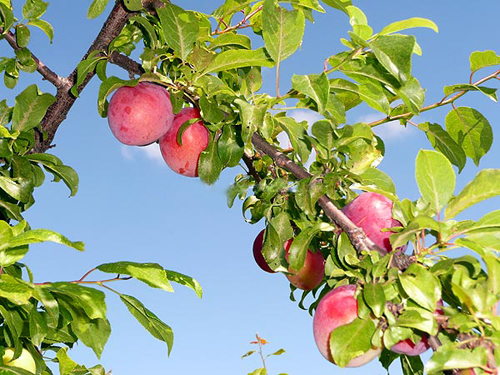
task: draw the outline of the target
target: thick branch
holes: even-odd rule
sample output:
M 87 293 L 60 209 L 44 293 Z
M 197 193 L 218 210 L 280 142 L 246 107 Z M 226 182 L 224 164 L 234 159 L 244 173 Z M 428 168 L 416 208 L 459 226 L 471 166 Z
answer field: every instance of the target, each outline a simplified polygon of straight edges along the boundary
M 37 66 L 37 71 L 41 74 L 43 78 L 51 83 L 58 88 L 64 86 L 66 83 L 66 78 L 60 76 L 53 71 L 42 62 L 31 52 L 31 57 L 35 62 Z M 21 48 L 17 45 L 16 36 L 11 32 L 9 31 L 5 34 L 5 38 L 11 47 L 15 50 L 20 50 Z
M 329 219 L 345 231 L 354 247 L 360 252 L 363 250 L 373 250 L 377 251 L 382 255 L 386 255 L 386 251 L 377 246 L 375 243 L 368 238 L 362 229 L 357 227 L 342 211 L 338 209 L 325 194 L 317 200 L 320 205 Z M 259 151 L 271 157 L 276 164 L 280 167 L 287 170 L 299 179 L 305 179 L 313 176 L 271 145 L 262 137 L 257 133 L 252 134 L 252 142 Z
M 70 92 L 71 87 L 75 84 L 77 75 L 76 67 L 66 80 L 65 84 L 58 88 L 56 96 L 56 102 L 50 106 L 41 124 L 42 129 L 45 134 L 37 137 L 37 143 L 33 151 L 39 153 L 44 152 L 50 148 L 56 132 L 61 123 L 65 120 L 69 111 L 73 105 L 76 99 Z M 129 18 L 134 14 L 126 11 L 121 1 L 118 1 L 115 5 L 96 38 L 82 59 L 86 59 L 90 52 L 104 50 L 108 47 L 112 40 L 118 36 Z M 78 92 L 80 93 L 90 80 L 94 77 L 95 72 L 91 72 L 79 87 Z

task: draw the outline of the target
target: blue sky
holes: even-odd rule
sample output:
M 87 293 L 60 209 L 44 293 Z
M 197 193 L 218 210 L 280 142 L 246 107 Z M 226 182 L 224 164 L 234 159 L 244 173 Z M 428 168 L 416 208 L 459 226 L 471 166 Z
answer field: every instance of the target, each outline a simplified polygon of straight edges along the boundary
M 50 228 L 87 244 L 84 254 L 56 245 L 44 244 L 34 246 L 24 261 L 33 269 L 36 281 L 60 281 L 77 279 L 92 267 L 105 262 L 124 260 L 159 263 L 166 268 L 189 274 L 198 280 L 204 288 L 204 298 L 199 300 L 192 291 L 175 285 L 175 294 L 148 289 L 133 281 L 113 285 L 118 291 L 134 295 L 174 329 L 175 341 L 171 357 L 167 358 L 165 345 L 151 337 L 131 316 L 115 295 L 108 294 L 107 303 L 113 331 L 100 362 L 115 375 L 152 374 L 229 374 L 247 374 L 260 365 L 257 357 L 239 358 L 252 347 L 249 343 L 257 332 L 269 341 L 268 353 L 284 347 L 286 354 L 268 359 L 269 374 L 311 375 L 334 374 L 343 372 L 325 360 L 316 348 L 312 334 L 312 318 L 289 300 L 289 287 L 285 276 L 263 273 L 254 262 L 251 250 L 252 242 L 264 224 L 248 225 L 243 221 L 239 202 L 231 210 L 226 207 L 225 191 L 240 169 L 226 170 L 215 186 L 207 186 L 196 179 L 185 178 L 170 171 L 152 148 L 126 148 L 113 138 L 105 120 L 98 116 L 96 102 L 98 81 L 92 80 L 57 133 L 53 152 L 80 174 L 80 189 L 76 197 L 68 198 L 69 192 L 62 184 L 47 183 L 35 193 L 36 203 L 25 215 L 33 228 Z M 427 91 L 426 104 L 441 100 L 443 85 L 467 82 L 470 75 L 468 57 L 472 51 L 491 49 L 499 51 L 498 0 L 483 0 L 480 4 L 464 1 L 363 0 L 354 3 L 367 13 L 370 24 L 376 31 L 391 22 L 416 16 L 430 18 L 441 28 L 438 34 L 426 29 L 414 31 L 423 50 L 423 56 L 414 58 L 413 72 Z M 52 1 L 45 18 L 54 25 L 55 37 L 52 46 L 41 32 L 33 31 L 32 51 L 45 63 L 61 75 L 69 74 L 93 40 L 104 19 L 86 20 L 85 15 L 90 1 Z M 301 50 L 283 64 L 281 84 L 285 92 L 292 74 L 318 73 L 322 70 L 324 59 L 342 49 L 339 39 L 347 36 L 348 19 L 339 12 L 329 9 L 326 14 L 316 15 L 316 24 L 306 24 L 306 34 Z M 424 134 L 392 124 L 377 131 L 386 139 L 387 154 L 380 167 L 394 178 L 399 198 L 418 199 L 418 191 L 414 178 L 414 160 L 419 148 L 430 148 Z M 495 129 L 500 119 L 498 104 L 478 94 L 470 94 L 460 101 L 460 105 L 472 106 L 484 114 Z M 39 80 L 39 76 L 24 74 L 17 88 L 11 91 L 0 85 L 1 97 L 6 97 L 12 106 L 14 97 L 26 85 L 36 81 L 44 91 L 55 92 L 51 86 Z M 491 151 L 481 162 L 480 168 L 499 168 L 499 141 L 495 140 Z M 81 345 L 70 353 L 76 361 L 91 365 L 98 362 L 90 350 Z M 173 1 L 181 6 L 209 12 L 222 1 L 186 1 Z M 365 106 L 350 113 L 349 122 L 355 122 L 382 117 Z M 384 374 L 385 370 L 375 361 L 365 368 L 344 370 L 348 374 Z M 443 123 L 447 109 L 423 114 L 419 120 Z M 478 172 L 469 160 L 468 164 L 458 181 L 460 188 Z M 487 209 L 498 208 L 500 201 L 492 200 L 467 214 L 476 219 Z M 274 73 L 265 73 L 264 89 L 274 93 Z M 12 54 L 4 41 L 0 46 L 0 57 Z M 394 366 L 394 374 L 400 373 L 399 366 Z M 303 111 L 296 116 L 311 116 Z

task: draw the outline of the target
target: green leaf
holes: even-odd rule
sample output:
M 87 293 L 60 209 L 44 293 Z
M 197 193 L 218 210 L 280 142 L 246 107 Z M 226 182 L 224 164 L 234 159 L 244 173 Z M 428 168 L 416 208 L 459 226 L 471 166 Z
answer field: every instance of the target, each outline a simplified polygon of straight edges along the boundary
M 438 332 L 438 326 L 434 314 L 435 313 L 419 307 L 407 307 L 403 312 L 397 319 L 396 327 L 403 327 L 412 328 L 420 331 L 425 332 L 431 335 L 436 335 Z
M 313 225 L 302 230 L 293 240 L 288 251 L 288 258 L 289 264 L 291 269 L 299 271 L 303 267 L 304 263 L 311 240 L 321 231 L 320 223 L 317 223 Z
M 27 131 L 39 125 L 50 105 L 56 101 L 55 97 L 47 93 L 40 94 L 37 85 L 30 85 L 16 97 L 12 118 L 12 130 L 23 131 Z
M 13 179 L 8 177 L 0 176 L 0 189 L 2 190 L 15 199 L 27 204 L 31 198 L 31 195 L 33 191 L 33 186 L 30 180 L 23 178 L 18 178 L 16 183 Z
M 323 73 L 319 75 L 315 74 L 307 75 L 293 75 L 292 80 L 292 87 L 297 91 L 308 96 L 317 104 L 319 113 L 322 114 L 325 112 L 328 103 L 329 97 L 329 90 L 330 86 L 327 74 Z
M 77 97 L 78 95 L 78 87 L 84 82 L 88 75 L 88 74 L 93 72 L 96 66 L 101 59 L 104 59 L 104 57 L 99 57 L 101 51 L 92 51 L 88 57 L 80 62 L 77 66 L 77 78 L 76 82 L 71 89 L 72 94 Z
M 218 179 L 223 168 L 224 167 L 219 156 L 218 149 L 218 143 L 212 140 L 211 139 L 206 149 L 201 153 L 198 165 L 198 172 L 200 179 L 209 185 L 215 183 Z
M 68 282 L 57 282 L 48 285 L 47 289 L 53 294 L 58 296 L 58 300 L 62 299 L 69 300 L 71 304 L 80 307 L 85 313 L 88 318 L 92 320 L 99 319 L 106 319 L 106 312 L 105 295 L 102 291 L 92 288 Z
M 366 104 L 375 109 L 385 114 L 390 114 L 390 104 L 387 97 L 383 91 L 381 90 L 379 86 L 370 82 L 359 85 L 357 92 L 362 100 L 366 102 Z
M 383 193 L 387 195 L 388 194 L 395 196 L 396 194 L 396 189 L 394 183 L 389 175 L 377 168 L 370 168 L 358 176 L 362 179 L 360 183 L 353 184 L 353 188 L 362 190 L 367 191 Z
M 454 165 L 458 167 L 460 173 L 466 164 L 466 156 L 464 151 L 439 124 L 426 122 L 419 124 L 419 129 L 425 132 L 428 139 L 432 146 L 443 154 Z
M 430 28 L 436 32 L 438 32 L 438 28 L 436 24 L 432 21 L 424 18 L 415 17 L 409 19 L 398 21 L 390 24 L 382 29 L 378 34 L 381 35 L 392 34 L 392 33 L 411 28 L 422 27 Z
M 438 301 L 441 297 L 441 285 L 438 278 L 423 266 L 414 262 L 399 278 L 401 285 L 410 299 L 411 299 L 424 308 L 432 312 L 436 310 Z
M 407 106 L 413 114 L 418 115 L 423 105 L 425 98 L 425 92 L 416 78 L 411 77 L 400 87 L 395 89 L 396 92 Z
M 28 27 L 26 25 L 22 24 L 17 24 L 15 30 L 16 28 L 16 41 L 18 46 L 22 48 L 26 47 L 29 43 L 30 39 L 30 31 Z
M 3 274 L 0 279 L 0 297 L 7 299 L 12 303 L 19 305 L 25 305 L 29 303 L 29 299 L 33 296 L 33 290 L 34 289 L 25 284 L 20 282 L 15 278 L 7 274 Z
M 179 7 L 168 2 L 162 7 L 156 8 L 166 42 L 184 62 L 193 49 L 195 43 L 197 39 L 199 31 L 199 22 L 194 12 L 186 11 Z
M 91 348 L 99 359 L 100 358 L 111 332 L 111 328 L 108 319 L 95 319 L 89 320 L 85 315 L 75 315 L 71 323 L 71 327 L 78 338 L 85 345 Z
M 27 25 L 34 26 L 40 29 L 48 36 L 50 43 L 52 43 L 54 34 L 53 28 L 51 24 L 44 20 L 38 19 L 33 19 L 28 22 Z
M 23 5 L 22 12 L 24 18 L 29 19 L 36 19 L 42 16 L 45 12 L 49 4 L 48 2 L 45 2 L 41 0 L 27 0 L 25 4 Z
M 140 0 L 124 0 L 125 7 L 129 10 L 132 11 L 138 11 L 142 10 L 143 6 L 142 5 L 142 1 Z
M 237 99 L 233 101 L 240 108 L 240 114 L 242 125 L 242 129 L 241 136 L 244 143 L 245 144 L 249 143 L 254 132 L 263 125 L 264 121 L 264 117 L 266 113 L 267 109 L 267 104 L 255 105 L 251 104 L 241 99 Z
M 486 199 L 500 195 L 500 169 L 484 169 L 478 173 L 472 181 L 467 184 L 464 188 L 448 205 L 445 210 L 445 215 L 446 219 L 450 219 L 454 217 L 465 209 Z
M 363 297 L 366 303 L 370 308 L 375 316 L 379 318 L 381 317 L 384 311 L 386 300 L 384 289 L 382 285 L 378 283 L 373 284 L 369 283 L 364 285 L 363 292 Z
M 491 126 L 487 119 L 477 110 L 467 107 L 459 107 L 450 111 L 446 117 L 446 128 L 451 137 L 456 141 L 458 145 L 462 147 L 466 155 L 472 159 L 477 166 L 481 158 L 488 152 L 491 147 L 493 139 L 493 134 Z
M 129 80 L 123 80 L 117 77 L 112 76 L 102 82 L 99 89 L 98 98 L 98 111 L 101 117 L 107 117 L 107 109 L 108 105 L 107 98 L 110 93 L 116 90 L 121 87 L 126 86 L 134 87 L 139 83 L 139 79 Z
M 276 117 L 281 126 L 288 136 L 296 154 L 302 163 L 306 163 L 310 155 L 311 149 L 309 144 L 306 140 L 307 133 L 306 128 L 307 124 L 299 123 L 294 119 L 290 117 Z
M 368 24 L 366 16 L 360 8 L 351 5 L 346 7 L 347 13 L 350 19 L 350 23 L 353 27 L 353 33 L 349 32 L 352 38 L 354 34 L 354 39 L 360 43 L 363 47 L 367 45 L 366 40 L 372 36 L 373 32 L 372 28 Z
M 351 0 L 323 0 L 324 3 L 333 8 L 338 9 L 346 13 L 347 15 L 347 7 L 352 5 L 352 4 Z
M 404 375 L 424 375 L 424 366 L 420 356 L 414 356 L 402 355 L 400 358 L 402 368 L 403 372 Z
M 279 65 L 284 60 L 293 54 L 301 44 L 305 27 L 305 17 L 303 12 L 298 10 L 289 11 L 282 7 L 278 6 L 276 0 L 265 0 L 262 11 L 263 37 L 267 51 L 273 60 Z
M 424 229 L 431 229 L 439 231 L 440 227 L 438 222 L 432 218 L 428 216 L 421 215 L 413 218 L 403 230 L 390 236 L 391 243 L 394 249 L 405 245 L 409 241 L 413 241 L 415 238 L 415 234 L 420 233 Z
M 350 323 L 334 329 L 330 335 L 330 350 L 335 363 L 340 367 L 345 367 L 353 359 L 367 352 L 371 349 L 371 338 L 375 332 L 376 326 L 374 322 L 370 319 L 363 319 L 357 318 Z
M 162 289 L 169 292 L 173 292 L 173 289 L 168 280 L 164 269 L 158 263 L 139 263 L 122 261 L 120 262 L 106 263 L 95 267 L 102 272 L 118 274 L 124 275 L 128 275 L 149 285 L 150 287 Z
M 415 39 L 413 36 L 397 35 L 381 35 L 369 43 L 374 53 L 378 60 L 391 75 L 392 75 L 403 85 L 411 76 L 411 59 L 415 43 Z
M 245 49 L 251 49 L 251 40 L 248 36 L 244 35 L 237 34 L 231 33 L 226 33 L 218 36 L 211 42 L 209 47 L 212 51 L 223 47 L 234 46 Z
M 14 16 L 12 11 L 12 7 L 10 3 L 8 4 L 2 3 L 2 1 L 0 1 L 0 18 L 2 19 L 3 23 L 2 25 L 3 29 L 2 33 L 0 33 L 0 35 L 7 33 L 11 28 L 14 22 Z
M 455 187 L 455 174 L 449 161 L 444 155 L 436 151 L 424 150 L 420 150 L 416 160 L 416 178 L 419 189 L 423 199 L 433 207 L 433 213 L 438 214 L 441 210 L 452 198 Z
M 199 298 L 202 298 L 203 291 L 201 286 L 198 281 L 189 276 L 183 274 L 175 271 L 169 270 L 165 270 L 166 276 L 169 281 L 174 282 L 187 287 L 193 290 Z
M 473 52 L 470 56 L 470 68 L 472 72 L 474 72 L 480 69 L 491 66 L 500 65 L 500 57 L 495 52 L 491 50 L 485 51 L 477 51 Z
M 110 0 L 94 0 L 90 6 L 88 10 L 87 17 L 89 19 L 93 19 L 97 17 L 104 12 L 105 9 L 109 1 Z
M 33 230 L 29 230 L 25 232 L 14 237 L 7 242 L 0 244 L 0 251 L 10 248 L 23 246 L 35 243 L 46 242 L 53 242 L 68 246 L 75 249 L 79 251 L 84 251 L 84 244 L 81 242 L 72 242 L 62 235 L 56 232 L 50 230 L 42 229 L 35 229 Z
M 244 144 L 240 133 L 236 131 L 234 127 L 230 125 L 223 126 L 222 134 L 218 141 L 218 151 L 221 161 L 224 166 L 231 167 L 237 166 L 243 156 L 244 152 Z
M 122 294 L 120 297 L 123 303 L 126 305 L 130 312 L 151 335 L 161 341 L 164 341 L 167 345 L 169 355 L 172 348 L 173 342 L 173 334 L 172 329 L 158 318 L 154 313 L 149 310 L 138 300 L 135 297 Z
M 238 68 L 252 66 L 260 66 L 271 67 L 275 65 L 274 63 L 267 54 L 264 48 L 260 48 L 255 50 L 233 50 L 225 51 L 217 55 L 209 65 L 201 74 L 204 74 Z
M 472 350 L 464 349 L 457 349 L 454 344 L 445 344 L 439 347 L 434 353 L 430 360 L 425 364 L 425 372 L 429 374 L 438 373 L 445 370 L 460 369 L 465 369 L 478 367 L 486 365 L 487 360 L 487 356 L 485 348 L 481 346 Z
M 32 154 L 26 155 L 26 158 L 32 162 L 34 162 L 42 164 L 46 170 L 53 174 L 55 178 L 62 179 L 71 192 L 71 196 L 74 196 L 78 192 L 79 179 L 78 175 L 74 169 L 68 166 L 64 165 L 60 159 L 50 154 L 45 153 L 41 154 Z
M 456 92 L 457 92 L 480 91 L 488 97 L 495 102 L 497 102 L 498 98 L 496 94 L 497 89 L 483 86 L 478 86 L 470 84 L 456 84 L 458 85 L 445 86 L 443 90 L 446 96 L 448 96 Z

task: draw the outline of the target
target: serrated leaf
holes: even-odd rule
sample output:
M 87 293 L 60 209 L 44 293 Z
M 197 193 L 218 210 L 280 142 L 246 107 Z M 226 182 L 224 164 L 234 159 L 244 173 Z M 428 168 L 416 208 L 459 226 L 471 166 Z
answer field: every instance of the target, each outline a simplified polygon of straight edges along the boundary
M 347 14 L 347 7 L 351 5 L 353 5 L 352 4 L 351 0 L 323 0 L 324 3 L 333 8 L 338 9 L 342 11 Z
M 402 369 L 404 375 L 424 375 L 424 366 L 420 356 L 414 356 L 402 355 L 400 358 Z
M 265 0 L 262 11 L 263 33 L 263 37 L 267 51 L 273 60 L 279 65 L 284 60 L 293 54 L 301 44 L 305 27 L 305 21 L 304 12 L 297 10 L 289 11 L 282 7 L 278 6 L 276 0 Z
M 7 274 L 3 274 L 0 279 L 0 297 L 7 299 L 12 303 L 18 305 L 25 305 L 29 303 L 29 299 L 33 296 L 33 289 L 27 285 L 23 283 L 17 281 L 17 279 Z
M 175 271 L 169 270 L 165 270 L 166 275 L 168 280 L 179 284 L 187 287 L 193 290 L 199 298 L 202 298 L 203 291 L 201 286 L 198 281 L 189 276 L 183 274 Z
M 58 282 L 54 283 L 51 283 L 47 289 L 54 295 L 58 296 L 57 300 L 64 299 L 69 299 L 71 304 L 81 308 L 89 319 L 93 320 L 98 319 L 106 319 L 107 310 L 105 300 L 105 294 L 99 290 L 78 284 L 67 282 Z
M 224 167 L 219 156 L 218 149 L 218 145 L 216 141 L 211 140 L 208 145 L 206 149 L 202 152 L 199 159 L 198 168 L 198 173 L 201 180 L 209 185 L 215 183 L 218 179 L 223 168 Z
M 124 0 L 124 3 L 127 9 L 131 11 L 138 11 L 142 10 L 143 6 L 142 5 L 142 0 Z
M 263 48 L 260 48 L 255 50 L 228 50 L 216 55 L 212 62 L 208 66 L 201 74 L 205 74 L 237 68 L 253 66 L 258 66 L 271 67 L 275 65 Z
M 103 13 L 109 1 L 110 0 L 94 0 L 90 6 L 87 13 L 87 18 L 92 19 L 93 19 L 97 17 Z
M 424 229 L 431 229 L 439 231 L 440 227 L 438 222 L 432 218 L 424 215 L 420 215 L 412 219 L 405 228 L 401 231 L 390 236 L 390 240 L 393 248 L 397 248 L 405 245 L 409 241 L 414 240 L 416 234 L 421 232 Z
M 185 61 L 187 57 L 191 52 L 197 39 L 199 30 L 199 23 L 198 19 L 194 13 L 189 11 L 185 11 L 180 7 L 168 2 L 163 6 L 156 9 L 161 25 L 164 37 L 167 43 L 181 59 Z
M 453 165 L 457 166 L 460 174 L 466 163 L 466 156 L 464 151 L 439 124 L 426 122 L 419 124 L 419 129 L 425 132 L 428 139 L 432 146 L 443 154 Z
M 163 341 L 167 344 L 168 350 L 168 354 L 170 355 L 173 343 L 173 334 L 172 329 L 158 318 L 154 313 L 149 310 L 138 300 L 132 296 L 121 294 L 120 298 L 127 307 L 130 312 L 151 335 L 161 341 Z
M 474 72 L 480 69 L 491 66 L 500 65 L 500 57 L 495 52 L 491 50 L 485 51 L 477 51 L 473 52 L 470 56 L 470 68 L 472 72 Z
M 383 91 L 381 90 L 379 86 L 370 82 L 368 82 L 363 84 L 359 85 L 357 92 L 362 100 L 366 102 L 369 106 L 385 114 L 389 114 L 390 110 L 390 104 L 387 97 Z
M 328 104 L 329 96 L 329 88 L 330 86 L 327 74 L 323 73 L 319 75 L 315 74 L 307 75 L 293 75 L 292 80 L 292 87 L 297 91 L 308 96 L 317 104 L 319 113 L 322 114 L 324 113 Z
M 444 155 L 436 151 L 420 150 L 416 160 L 416 180 L 423 199 L 433 207 L 433 213 L 438 214 L 441 210 L 452 198 L 455 187 L 455 174 L 449 161 Z
M 423 105 L 425 98 L 425 92 L 422 88 L 419 82 L 415 77 L 411 77 L 400 87 L 395 89 L 396 92 L 400 97 L 413 114 L 418 115 Z
M 98 111 L 101 117 L 107 117 L 107 111 L 108 103 L 107 98 L 110 93 L 114 91 L 123 86 L 127 86 L 134 87 L 139 83 L 139 79 L 129 80 L 124 80 L 117 77 L 112 76 L 102 82 L 99 89 L 98 98 Z
M 438 33 L 438 28 L 436 24 L 432 21 L 424 18 L 415 17 L 409 19 L 398 21 L 390 24 L 382 29 L 378 34 L 381 35 L 391 34 L 395 32 L 412 28 L 421 27 L 429 28 Z
M 218 151 L 221 161 L 224 166 L 231 167 L 238 165 L 244 153 L 244 144 L 240 133 L 238 133 L 234 127 L 230 125 L 226 125 L 222 130 L 222 134 L 218 141 Z
M 413 263 L 399 278 L 401 285 L 410 299 L 411 299 L 424 308 L 432 312 L 436 310 L 438 300 L 441 298 L 441 286 L 438 278 L 423 266 L 416 263 Z
M 291 143 L 295 153 L 298 157 L 302 163 L 306 163 L 310 155 L 311 149 L 310 145 L 307 141 L 307 135 L 306 128 L 302 123 L 298 123 L 296 120 L 290 117 L 276 117 L 275 119 L 279 122 L 284 131 L 286 132 Z
M 22 11 L 23 17 L 27 19 L 36 19 L 42 16 L 45 12 L 49 4 L 48 2 L 45 2 L 41 0 L 27 0 L 23 6 Z
M 12 130 L 23 131 L 27 131 L 39 125 L 45 114 L 49 106 L 57 100 L 53 95 L 46 93 L 40 94 L 37 85 L 30 85 L 22 92 L 15 99 L 16 104 L 15 104 L 12 116 Z
M 411 76 L 411 59 L 415 43 L 415 37 L 402 35 L 381 35 L 369 43 L 369 44 L 378 60 L 391 75 L 395 77 L 403 85 Z
M 219 48 L 230 46 L 236 46 L 245 49 L 251 49 L 251 40 L 248 36 L 244 35 L 237 34 L 231 33 L 226 33 L 218 36 L 211 42 L 209 47 L 211 50 L 215 50 Z
M 52 25 L 48 22 L 44 20 L 38 19 L 32 19 L 34 20 L 30 20 L 27 24 L 28 25 L 34 26 L 40 29 L 46 34 L 49 39 L 50 43 L 52 43 L 53 39 L 54 33 Z
M 367 352 L 371 349 L 371 338 L 376 329 L 375 323 L 370 319 L 363 319 L 357 318 L 350 323 L 334 329 L 330 335 L 330 350 L 335 363 L 340 367 L 345 367 L 353 359 Z
M 500 169 L 484 169 L 477 174 L 474 179 L 467 184 L 464 188 L 448 205 L 445 210 L 445 215 L 446 219 L 450 219 L 454 217 L 465 209 L 486 199 L 500 195 Z
M 462 147 L 466 155 L 472 159 L 477 166 L 481 158 L 490 150 L 493 139 L 493 134 L 491 126 L 487 119 L 477 110 L 467 107 L 458 107 L 450 111 L 446 117 L 446 128 L 451 137 L 456 141 L 458 145 Z
M 173 292 L 173 289 L 168 280 L 164 269 L 158 263 L 141 263 L 121 261 L 120 262 L 106 263 L 95 267 L 102 272 L 126 275 L 128 275 L 143 282 L 151 287 L 162 289 L 169 292 Z
M 464 349 L 457 349 L 455 345 L 451 344 L 444 344 L 437 349 L 429 361 L 425 364 L 425 372 L 429 374 L 438 373 L 445 370 L 460 369 L 465 369 L 478 367 L 486 365 L 487 360 L 486 351 L 484 347 L 479 347 L 472 350 Z
M 35 243 L 46 242 L 53 242 L 68 246 L 75 249 L 80 251 L 84 251 L 84 244 L 81 242 L 72 242 L 62 235 L 54 231 L 43 229 L 35 229 L 33 230 L 29 230 L 23 233 L 12 238 L 7 242 L 0 244 L 0 251 L 13 247 L 18 247 L 27 245 Z
M 380 318 L 383 314 L 386 301 L 383 285 L 377 283 L 371 284 L 373 283 L 366 283 L 363 289 L 363 297 L 366 303 L 376 317 Z
M 321 230 L 319 223 L 313 225 L 302 230 L 293 240 L 288 251 L 288 258 L 289 264 L 291 269 L 295 270 L 299 270 L 303 267 L 307 253 L 309 245 L 312 240 Z
M 267 104 L 255 105 L 251 104 L 241 99 L 237 99 L 233 101 L 240 108 L 240 116 L 242 124 L 242 128 L 241 135 L 243 141 L 246 145 L 250 141 L 253 134 L 258 128 L 262 126 L 267 109 Z

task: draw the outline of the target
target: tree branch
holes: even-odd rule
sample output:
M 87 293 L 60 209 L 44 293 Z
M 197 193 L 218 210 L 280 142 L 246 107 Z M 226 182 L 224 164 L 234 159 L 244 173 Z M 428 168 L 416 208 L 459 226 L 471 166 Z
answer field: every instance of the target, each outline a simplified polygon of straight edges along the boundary
M 445 96 L 442 100 L 438 102 L 421 108 L 419 112 L 425 112 L 429 110 L 449 104 L 451 104 L 458 99 L 470 91 L 461 91 L 449 98 L 445 99 L 449 96 Z M 367 125 L 372 127 L 376 126 L 392 121 L 402 119 L 413 116 L 414 114 L 410 112 L 394 116 L 388 116 L 382 119 L 368 123 Z M 491 79 L 497 78 L 500 74 L 500 69 L 491 74 L 471 84 L 477 86 Z
M 76 67 L 66 80 L 65 84 L 59 87 L 56 96 L 56 102 L 50 106 L 41 124 L 43 135 L 37 134 L 37 143 L 32 152 L 39 153 L 44 152 L 50 148 L 56 132 L 61 123 L 65 120 L 69 111 L 73 105 L 76 99 L 70 92 L 71 87 L 75 84 L 77 75 Z M 108 47 L 112 40 L 118 36 L 129 18 L 135 14 L 126 10 L 120 0 L 115 5 L 101 29 L 98 35 L 82 59 L 86 59 L 90 52 L 104 50 Z M 78 94 L 82 91 L 95 74 L 95 72 L 90 72 L 83 83 L 78 88 Z
M 42 62 L 31 52 L 31 57 L 35 62 L 37 66 L 37 70 L 42 76 L 46 80 L 53 84 L 57 88 L 64 86 L 66 83 L 66 78 L 60 76 L 53 71 Z M 10 30 L 5 34 L 5 38 L 10 46 L 15 50 L 19 50 L 22 48 L 17 45 L 16 36 Z M 0 33 L 4 30 L 0 28 Z
M 137 62 L 126 56 L 115 51 L 110 54 L 108 61 L 122 68 L 127 71 L 131 74 L 136 75 L 141 75 L 145 73 L 145 72 L 141 65 Z
M 346 232 L 351 242 L 358 252 L 365 250 L 373 250 L 378 252 L 383 256 L 387 254 L 386 251 L 377 246 L 375 243 L 368 238 L 362 229 L 357 227 L 342 211 L 338 209 L 325 194 L 319 198 L 318 203 L 323 209 L 328 218 Z M 290 172 L 299 179 L 303 179 L 312 177 L 312 175 L 295 163 L 289 158 L 271 145 L 262 137 L 257 133 L 252 134 L 252 143 L 259 151 L 271 157 L 278 166 Z

